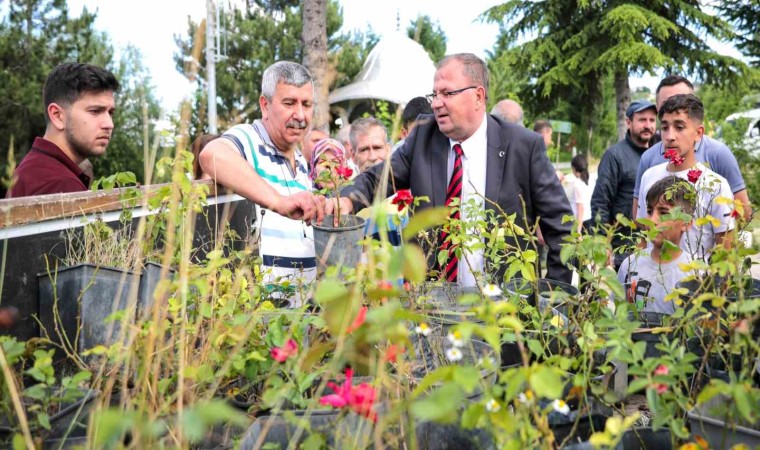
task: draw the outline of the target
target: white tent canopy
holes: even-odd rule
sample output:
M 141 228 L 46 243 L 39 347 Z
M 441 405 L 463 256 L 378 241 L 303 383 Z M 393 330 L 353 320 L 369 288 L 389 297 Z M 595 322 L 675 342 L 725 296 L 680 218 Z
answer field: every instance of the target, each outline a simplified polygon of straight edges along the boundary
M 353 83 L 335 90 L 329 94 L 328 101 L 331 104 L 353 100 L 372 99 L 384 100 L 403 105 L 413 98 L 426 95 L 432 91 L 433 80 L 435 72 L 435 67 L 428 54 L 420 44 L 400 33 L 395 33 L 381 39 L 371 51 L 360 72 Z

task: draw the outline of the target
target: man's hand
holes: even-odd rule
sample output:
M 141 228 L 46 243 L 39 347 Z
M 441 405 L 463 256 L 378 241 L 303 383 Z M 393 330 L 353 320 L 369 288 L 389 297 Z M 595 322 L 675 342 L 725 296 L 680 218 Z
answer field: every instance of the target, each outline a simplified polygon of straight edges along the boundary
M 273 202 L 269 209 L 283 216 L 296 220 L 302 220 L 306 222 L 315 221 L 320 225 L 325 215 L 325 197 L 320 195 L 315 195 L 310 192 L 305 191 L 288 196 L 281 196 Z
M 353 208 L 353 204 L 348 197 L 341 197 L 338 199 L 333 198 L 326 201 L 325 210 L 325 215 L 334 214 L 338 206 L 338 201 L 340 204 L 340 214 L 348 214 L 352 212 Z M 334 218 L 334 226 L 338 226 L 338 219 L 337 214 Z

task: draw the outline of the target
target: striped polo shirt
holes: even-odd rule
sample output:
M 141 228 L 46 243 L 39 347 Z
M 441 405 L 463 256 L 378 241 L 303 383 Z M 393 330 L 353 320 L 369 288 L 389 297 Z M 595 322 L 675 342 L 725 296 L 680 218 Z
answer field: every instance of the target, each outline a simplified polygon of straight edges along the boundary
M 263 269 L 268 272 L 266 281 L 282 281 L 286 278 L 295 281 L 295 277 L 303 277 L 304 282 L 311 282 L 316 274 L 316 262 L 312 228 L 300 220 L 294 220 L 262 208 L 254 226 L 260 237 L 259 253 L 263 260 Z M 233 127 L 221 136 L 232 142 L 257 173 L 284 197 L 304 191 L 312 191 L 313 185 L 308 175 L 307 164 L 300 151 L 296 151 L 296 170 L 293 171 L 289 159 L 275 147 L 261 121 L 257 120 L 252 124 L 241 124 Z

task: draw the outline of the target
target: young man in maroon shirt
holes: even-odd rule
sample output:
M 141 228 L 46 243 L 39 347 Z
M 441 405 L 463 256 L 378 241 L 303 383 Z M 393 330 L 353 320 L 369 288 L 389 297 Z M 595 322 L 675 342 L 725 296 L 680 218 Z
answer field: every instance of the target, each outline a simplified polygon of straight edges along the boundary
M 88 190 L 91 179 L 78 166 L 87 158 L 101 156 L 109 143 L 113 129 L 113 116 L 115 108 L 114 93 L 119 91 L 119 83 L 111 72 L 90 64 L 68 63 L 57 66 L 49 75 L 44 86 L 43 97 L 46 110 L 47 128 L 44 136 L 36 138 L 30 150 L 15 170 L 11 187 L 6 198 L 83 191 Z

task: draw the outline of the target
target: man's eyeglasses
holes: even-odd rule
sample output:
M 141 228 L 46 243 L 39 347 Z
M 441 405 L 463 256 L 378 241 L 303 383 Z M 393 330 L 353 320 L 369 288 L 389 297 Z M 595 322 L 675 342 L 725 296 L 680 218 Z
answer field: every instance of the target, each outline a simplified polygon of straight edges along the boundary
M 479 86 L 471 86 L 451 91 L 427 94 L 425 97 L 430 104 L 440 95 L 441 100 L 446 100 L 458 94 L 467 90 L 476 88 Z

